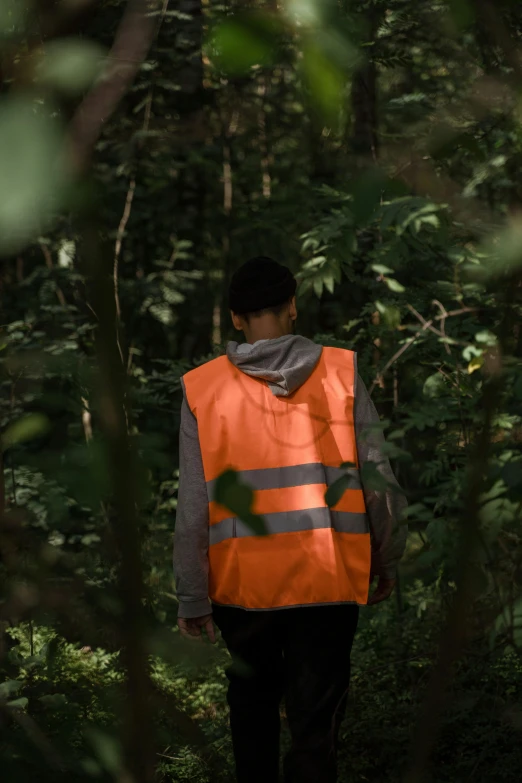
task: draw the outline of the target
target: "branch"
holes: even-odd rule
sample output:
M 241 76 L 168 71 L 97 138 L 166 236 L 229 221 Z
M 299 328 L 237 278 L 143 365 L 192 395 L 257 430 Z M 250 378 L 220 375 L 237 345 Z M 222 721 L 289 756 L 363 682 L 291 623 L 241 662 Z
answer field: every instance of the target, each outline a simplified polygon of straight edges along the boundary
M 429 321 L 412 337 L 395 353 L 385 366 L 382 371 L 378 372 L 370 388 L 369 393 L 371 395 L 375 387 L 398 358 L 416 341 L 423 331 L 427 329 L 432 325 L 433 321 Z
M 123 213 L 118 228 L 115 246 L 115 251 L 113 269 L 113 274 L 117 322 L 119 324 L 121 317 L 121 309 L 119 295 L 119 286 L 118 271 L 120 254 L 127 224 L 130 217 L 136 186 L 136 177 L 133 177 L 130 182 L 127 194 Z M 150 89 L 146 105 L 143 125 L 142 129 L 145 133 L 149 127 L 152 105 L 152 89 Z M 162 21 L 167 7 L 168 0 L 165 0 L 160 21 Z M 118 347 L 123 364 L 123 354 L 118 337 Z
M 421 314 L 411 305 L 407 303 L 407 308 L 416 316 L 421 323 L 424 329 L 428 329 L 433 333 L 440 337 L 442 336 L 442 332 L 433 326 L 433 318 L 428 323 Z
M 412 337 L 395 353 L 382 370 L 378 372 L 369 390 L 369 394 L 371 395 L 375 387 L 383 377 L 384 375 L 400 357 L 418 338 L 424 331 L 429 330 L 441 337 L 445 337 L 445 333 L 434 328 L 432 322 L 441 320 L 445 321 L 448 317 L 452 317 L 470 312 L 475 312 L 479 309 L 466 307 L 451 311 L 444 311 L 444 313 L 433 318 L 427 321 L 408 303 L 407 307 L 421 322 L 422 328 Z
M 146 57 L 153 40 L 156 30 L 151 13 L 150 3 L 146 0 L 130 0 L 107 59 L 106 73 L 84 100 L 73 117 L 70 127 L 70 142 L 72 150 L 73 163 L 77 171 L 84 171 L 104 125 L 113 113 L 132 83 Z
M 118 324 L 121 319 L 121 309 L 119 295 L 118 268 L 122 245 L 123 238 L 130 215 L 136 186 L 136 180 L 133 176 L 128 189 L 124 210 L 119 224 L 115 246 L 115 251 L 113 267 L 113 275 L 116 312 Z M 120 345 L 119 347 L 120 353 L 123 363 L 123 357 Z
M 92 419 L 88 401 L 85 397 L 81 397 L 82 407 L 82 424 L 84 431 L 85 439 L 87 444 L 91 441 L 93 436 L 92 427 Z

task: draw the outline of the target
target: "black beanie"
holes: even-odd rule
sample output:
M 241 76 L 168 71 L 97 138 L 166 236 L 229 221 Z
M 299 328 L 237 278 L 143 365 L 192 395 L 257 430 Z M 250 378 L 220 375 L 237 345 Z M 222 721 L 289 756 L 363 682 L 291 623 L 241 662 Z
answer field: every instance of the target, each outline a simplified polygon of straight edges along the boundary
M 251 259 L 243 264 L 233 275 L 229 289 L 229 309 L 236 314 L 243 314 L 255 312 L 283 304 L 291 299 L 295 294 L 297 286 L 296 280 L 289 269 L 270 258 L 259 256 Z

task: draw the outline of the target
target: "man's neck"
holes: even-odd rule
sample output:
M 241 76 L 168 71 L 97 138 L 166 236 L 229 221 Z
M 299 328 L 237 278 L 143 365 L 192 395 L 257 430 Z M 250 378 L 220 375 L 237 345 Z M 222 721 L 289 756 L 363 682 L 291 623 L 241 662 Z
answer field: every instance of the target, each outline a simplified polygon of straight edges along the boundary
M 248 330 L 248 332 L 244 332 L 246 342 L 253 344 L 262 340 L 275 340 L 293 333 L 289 332 L 281 328 L 279 324 L 272 325 L 267 325 L 257 329 Z

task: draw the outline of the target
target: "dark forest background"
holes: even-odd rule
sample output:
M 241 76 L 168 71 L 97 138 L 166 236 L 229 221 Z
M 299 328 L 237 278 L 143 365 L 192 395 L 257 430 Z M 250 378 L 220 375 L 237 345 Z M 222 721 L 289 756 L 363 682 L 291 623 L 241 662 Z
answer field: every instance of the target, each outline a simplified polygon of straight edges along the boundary
M 241 2 L 209 0 L 0 0 L 0 384 L 2 482 L 0 486 L 0 760 L 3 781 L 225 782 L 234 779 L 225 700 L 227 655 L 222 645 L 189 645 L 178 637 L 171 557 L 176 508 L 180 375 L 219 353 L 233 335 L 226 306 L 227 279 L 249 256 L 267 254 L 290 266 L 300 279 L 298 331 L 314 340 L 358 351 L 359 370 L 381 415 L 389 457 L 409 500 L 409 540 L 395 595 L 379 608 L 364 610 L 353 656 L 353 686 L 342 738 L 341 779 L 347 783 L 449 783 L 519 781 L 522 759 L 522 7 L 517 0 L 277 0 Z

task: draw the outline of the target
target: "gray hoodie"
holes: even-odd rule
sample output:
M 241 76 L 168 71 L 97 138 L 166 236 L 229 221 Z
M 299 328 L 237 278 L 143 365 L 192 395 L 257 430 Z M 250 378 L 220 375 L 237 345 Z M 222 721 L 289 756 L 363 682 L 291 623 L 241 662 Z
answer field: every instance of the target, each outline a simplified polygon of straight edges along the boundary
M 188 405 L 184 391 L 181 413 L 180 438 L 180 466 L 178 499 L 174 539 L 174 567 L 179 605 L 178 616 L 188 618 L 201 616 L 211 611 L 208 595 L 208 561 L 209 529 L 208 498 L 198 434 L 197 422 Z M 388 459 L 383 453 L 384 438 L 381 430 L 366 431 L 369 425 L 379 424 L 379 417 L 361 377 L 356 372 L 354 419 L 359 466 L 372 461 L 390 486 L 385 490 L 372 489 L 362 474 L 361 479 L 370 527 L 372 550 L 372 574 L 394 579 L 398 563 L 404 553 L 407 531 L 405 524 L 398 524 L 407 502 L 394 476 Z M 227 356 L 232 363 L 247 375 L 265 380 L 275 396 L 289 396 L 307 380 L 320 359 L 322 347 L 301 336 L 288 335 L 274 340 L 262 340 L 253 344 L 230 342 L 227 347 Z

